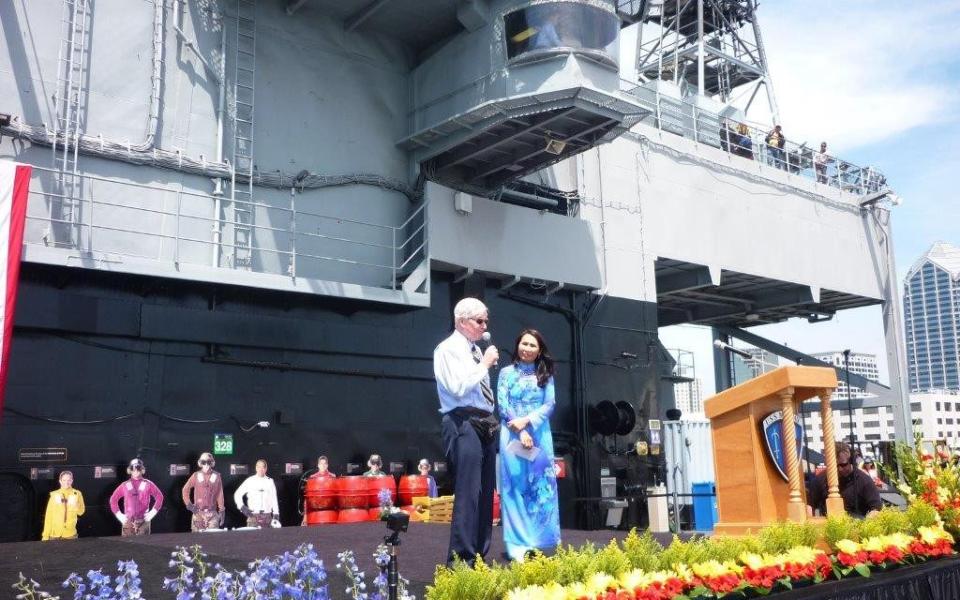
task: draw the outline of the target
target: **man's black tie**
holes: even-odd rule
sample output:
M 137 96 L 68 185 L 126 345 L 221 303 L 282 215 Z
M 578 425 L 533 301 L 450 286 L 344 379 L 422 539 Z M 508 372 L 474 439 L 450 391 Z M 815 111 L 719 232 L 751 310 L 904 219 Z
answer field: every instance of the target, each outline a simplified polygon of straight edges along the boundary
M 494 397 L 488 375 L 481 380 L 481 391 L 484 398 L 489 403 L 491 407 L 496 403 Z M 475 343 L 472 347 L 472 352 L 475 362 L 479 363 L 482 361 L 483 355 L 479 347 Z

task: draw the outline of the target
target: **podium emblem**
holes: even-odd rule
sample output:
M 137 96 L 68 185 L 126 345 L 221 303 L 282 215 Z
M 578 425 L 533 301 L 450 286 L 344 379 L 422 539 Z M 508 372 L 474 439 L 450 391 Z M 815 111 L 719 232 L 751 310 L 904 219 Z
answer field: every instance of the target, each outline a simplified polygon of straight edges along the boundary
M 787 473 L 782 411 L 776 411 L 764 418 L 761 424 L 768 454 L 778 472 L 784 480 L 789 481 Z M 805 440 L 802 424 L 799 415 L 795 415 L 794 422 L 798 458 L 801 457 Z

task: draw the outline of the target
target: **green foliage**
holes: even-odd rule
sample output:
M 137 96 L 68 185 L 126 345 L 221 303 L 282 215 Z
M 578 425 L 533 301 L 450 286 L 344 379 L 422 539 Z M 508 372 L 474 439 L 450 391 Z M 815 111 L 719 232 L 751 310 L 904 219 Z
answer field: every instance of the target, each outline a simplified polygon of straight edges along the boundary
M 626 554 L 620 547 L 616 540 L 611 540 L 611 542 L 596 554 L 590 564 L 589 569 L 590 574 L 595 573 L 604 573 L 615 576 L 627 571 L 631 568 L 631 564 L 630 560 Z
M 435 573 L 433 586 L 427 586 L 425 600 L 501 600 L 511 588 L 511 582 L 505 571 L 499 567 L 491 568 L 478 560 L 475 568 L 471 568 L 465 563 L 459 561 L 451 568 L 438 566 Z
M 679 564 L 687 564 L 688 553 L 688 548 L 686 543 L 682 542 L 678 536 L 674 535 L 671 543 L 659 553 L 656 569 L 658 570 L 667 569 Z
M 754 538 L 750 537 L 739 538 L 718 536 L 719 537 L 704 538 L 701 543 L 703 554 L 721 562 L 729 560 L 736 561 L 744 552 L 755 552 L 760 549 Z
M 629 561 L 632 568 L 647 571 L 653 571 L 657 569 L 658 565 L 658 555 L 664 550 L 649 531 L 645 531 L 642 535 L 638 535 L 637 530 L 633 528 L 622 543 L 623 549 Z
M 815 546 L 819 538 L 819 529 L 815 524 L 809 523 L 802 524 L 784 521 L 771 524 L 760 531 L 757 537 L 761 551 L 765 553 L 774 554 L 782 553 L 796 546 Z
M 560 582 L 556 567 L 562 559 L 556 557 L 550 558 L 538 552 L 534 557 L 524 561 L 511 563 L 507 569 L 505 576 L 509 581 L 509 587 L 525 587 L 533 585 L 544 585 L 552 581 Z
M 845 513 L 839 516 L 829 516 L 823 528 L 823 537 L 832 550 L 836 550 L 836 543 L 843 539 L 849 539 L 853 541 L 859 541 L 860 537 L 859 522 Z
M 906 517 L 911 527 L 910 533 L 915 533 L 919 527 L 925 526 L 928 527 L 936 524 L 938 520 L 938 514 L 936 509 L 929 504 L 923 501 L 915 501 L 910 504 L 905 512 Z
M 565 585 L 571 583 L 585 580 L 591 572 L 590 570 L 597 552 L 595 547 L 591 544 L 587 544 L 579 549 L 569 546 L 558 548 L 552 559 L 551 566 L 554 570 L 555 580 Z
M 876 514 L 862 521 L 860 525 L 860 534 L 862 538 L 871 537 L 899 532 L 907 533 L 913 535 L 916 531 L 912 527 L 906 514 L 903 510 L 893 507 L 885 507 Z

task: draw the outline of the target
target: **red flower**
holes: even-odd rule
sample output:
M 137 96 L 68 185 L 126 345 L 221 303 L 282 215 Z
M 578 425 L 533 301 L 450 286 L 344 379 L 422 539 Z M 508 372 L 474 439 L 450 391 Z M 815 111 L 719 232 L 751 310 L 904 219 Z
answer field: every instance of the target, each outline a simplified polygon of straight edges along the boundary
M 734 574 L 726 574 L 721 576 L 705 578 L 703 582 L 706 587 L 717 593 L 729 593 L 741 584 L 738 576 Z
M 936 492 L 937 488 L 938 488 L 938 484 L 936 480 L 931 478 L 926 480 L 924 484 L 925 489 L 930 492 Z

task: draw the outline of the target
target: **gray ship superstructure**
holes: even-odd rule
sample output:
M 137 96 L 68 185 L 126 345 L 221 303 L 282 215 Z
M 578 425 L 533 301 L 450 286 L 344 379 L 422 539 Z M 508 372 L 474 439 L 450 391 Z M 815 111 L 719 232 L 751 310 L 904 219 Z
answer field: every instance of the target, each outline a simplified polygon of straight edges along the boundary
M 118 466 L 138 454 L 168 495 L 186 480 L 176 465 L 192 464 L 219 433 L 233 436 L 233 452 L 218 459 L 224 474 L 240 473 L 262 455 L 278 470 L 284 523 L 296 523 L 297 468 L 323 453 L 342 471 L 374 451 L 408 470 L 423 456 L 442 462 L 431 351 L 450 328 L 453 303 L 474 294 L 490 306 L 494 339 L 507 361 L 513 336 L 524 325 L 541 329 L 558 361 L 558 405 L 553 421 L 558 456 L 569 468 L 560 486 L 564 526 L 601 524 L 600 473 L 618 477 L 617 495 L 634 500 L 661 475 L 657 456 L 639 457 L 623 450 L 646 440 L 672 403 L 672 360 L 657 338 L 658 326 L 699 323 L 763 347 L 741 328 L 798 317 L 817 322 L 847 308 L 883 303 L 892 385 L 872 401 L 892 405 L 899 433 L 908 431 L 886 185 L 880 173 L 831 156 L 828 170 L 818 174 L 811 149 L 790 144 L 777 156 L 764 143 L 764 129 L 750 128 L 751 156 L 730 136 L 730 124 L 748 124 L 743 109 L 730 103 L 731 89 L 763 84 L 775 109 L 752 1 L 618 2 L 603 0 L 20 0 L 0 3 L 0 111 L 14 117 L 2 130 L 0 157 L 34 165 L 0 456 L 0 487 L 13 501 L 0 507 L 0 539 L 34 538 L 50 470 L 70 464 L 90 501 L 81 536 L 115 530 L 103 505 L 115 480 L 93 466 Z M 636 65 L 619 65 L 621 28 L 642 27 Z M 187 530 L 187 514 L 173 503 L 156 518 L 154 531 Z M 32 463 L 23 448 L 65 448 L 50 461 Z M 627 509 L 624 524 L 645 523 L 641 501 Z M 729 360 L 720 352 L 718 382 L 729 381 Z M 611 415 L 603 401 L 626 403 Z

